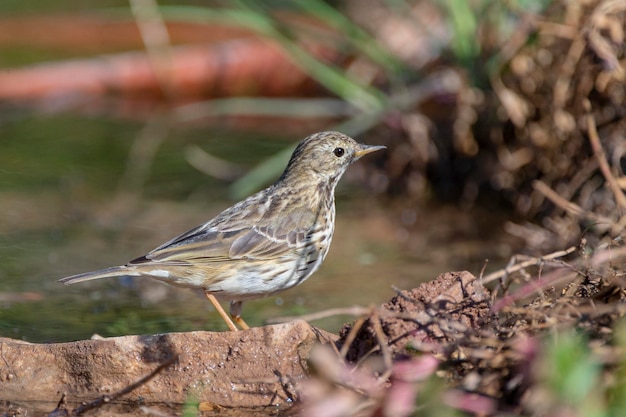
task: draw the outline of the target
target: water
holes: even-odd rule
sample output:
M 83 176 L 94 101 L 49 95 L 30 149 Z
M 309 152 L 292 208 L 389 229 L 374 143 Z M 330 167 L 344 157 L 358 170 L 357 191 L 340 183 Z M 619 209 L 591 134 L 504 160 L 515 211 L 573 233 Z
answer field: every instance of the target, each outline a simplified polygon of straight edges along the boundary
M 143 254 L 168 239 L 207 220 L 234 202 L 229 197 L 229 182 L 211 178 L 192 167 L 184 157 L 191 144 L 245 169 L 306 135 L 289 134 L 292 140 L 260 132 L 242 133 L 206 126 L 166 128 L 163 135 L 146 139 L 144 124 L 65 115 L 47 117 L 26 115 L 0 127 L 0 295 L 0 335 L 37 342 L 76 340 L 98 334 L 105 336 L 193 330 L 222 330 L 226 328 L 206 300 L 189 290 L 173 288 L 151 280 L 108 279 L 79 284 L 68 287 L 55 282 L 63 276 L 120 264 Z M 257 326 L 272 318 L 304 314 L 336 307 L 379 304 L 394 296 L 393 286 L 408 289 L 445 271 L 473 267 L 478 274 L 482 260 L 497 253 L 493 246 L 483 251 L 477 236 L 485 236 L 476 218 L 453 207 L 420 207 L 399 201 L 390 202 L 359 187 L 346 178 L 337 190 L 337 230 L 328 258 L 320 270 L 303 285 L 270 298 L 245 303 L 243 315 L 250 325 Z M 337 316 L 314 323 L 334 332 L 350 317 Z M 507 255 L 506 245 L 500 252 Z

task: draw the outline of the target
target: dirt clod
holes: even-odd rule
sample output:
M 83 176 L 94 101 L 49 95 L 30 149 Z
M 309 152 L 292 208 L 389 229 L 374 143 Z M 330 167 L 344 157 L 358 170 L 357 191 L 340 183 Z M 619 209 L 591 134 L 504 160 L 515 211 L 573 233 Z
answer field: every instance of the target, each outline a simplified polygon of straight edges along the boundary
M 346 356 L 349 361 L 357 361 L 370 353 L 380 343 L 379 338 L 383 336 L 388 347 L 395 357 L 402 356 L 410 356 L 410 350 L 419 345 L 452 340 L 465 329 L 470 328 L 477 329 L 490 323 L 490 312 L 489 293 L 475 277 L 467 271 L 462 272 L 450 272 L 442 274 L 432 281 L 422 284 L 416 288 L 400 292 L 388 302 L 382 306 L 379 314 L 384 335 L 378 334 L 370 319 L 360 329 Z M 341 332 L 339 344 L 343 345 L 353 325 L 345 325 Z

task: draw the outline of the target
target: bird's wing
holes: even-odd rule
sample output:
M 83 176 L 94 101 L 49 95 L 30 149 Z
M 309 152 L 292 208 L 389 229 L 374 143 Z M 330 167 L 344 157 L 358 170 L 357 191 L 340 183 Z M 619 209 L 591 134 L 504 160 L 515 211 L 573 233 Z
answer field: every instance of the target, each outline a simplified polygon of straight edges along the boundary
M 294 251 L 298 244 L 307 238 L 309 230 L 315 225 L 317 214 L 307 210 L 290 208 L 285 208 L 278 217 L 275 210 L 247 212 L 235 209 L 235 214 L 227 210 L 210 222 L 189 231 L 175 238 L 155 249 L 145 256 L 131 261 L 131 265 L 149 262 L 215 262 L 245 259 L 263 260 L 277 258 Z

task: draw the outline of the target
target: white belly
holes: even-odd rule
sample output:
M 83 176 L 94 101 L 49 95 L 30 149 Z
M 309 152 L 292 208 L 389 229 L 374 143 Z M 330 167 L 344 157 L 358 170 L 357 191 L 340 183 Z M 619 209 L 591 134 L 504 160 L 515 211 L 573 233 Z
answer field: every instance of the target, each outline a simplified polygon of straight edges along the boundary
M 314 227 L 309 236 L 309 244 L 302 248 L 299 255 L 283 261 L 270 264 L 264 264 L 259 261 L 250 262 L 249 267 L 239 269 L 237 274 L 229 275 L 205 289 L 214 293 L 219 299 L 241 301 L 269 296 L 291 288 L 302 283 L 318 270 L 328 253 L 334 231 L 334 218 L 335 212 L 333 203 L 330 209 L 330 227 L 325 230 L 320 227 Z
M 288 289 L 300 284 L 310 277 L 321 265 L 328 251 L 329 240 L 324 248 L 314 250 L 310 250 L 308 254 L 299 258 L 271 265 L 265 265 L 261 266 L 257 263 L 251 263 L 250 268 L 244 268 L 237 274 L 229 277 L 211 286 L 207 289 L 220 299 L 241 301 L 269 296 Z

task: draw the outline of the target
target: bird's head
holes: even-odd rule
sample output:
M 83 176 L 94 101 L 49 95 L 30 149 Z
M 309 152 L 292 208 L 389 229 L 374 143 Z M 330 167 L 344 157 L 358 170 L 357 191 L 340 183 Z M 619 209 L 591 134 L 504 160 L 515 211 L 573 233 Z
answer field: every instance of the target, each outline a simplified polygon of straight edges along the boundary
M 296 148 L 293 153 L 286 169 L 280 179 L 293 180 L 299 178 L 313 178 L 329 184 L 334 187 L 346 170 L 349 165 L 365 155 L 378 150 L 385 149 L 385 146 L 373 146 L 361 144 L 350 137 L 341 133 L 332 131 L 328 131 L 313 134 L 304 139 Z

